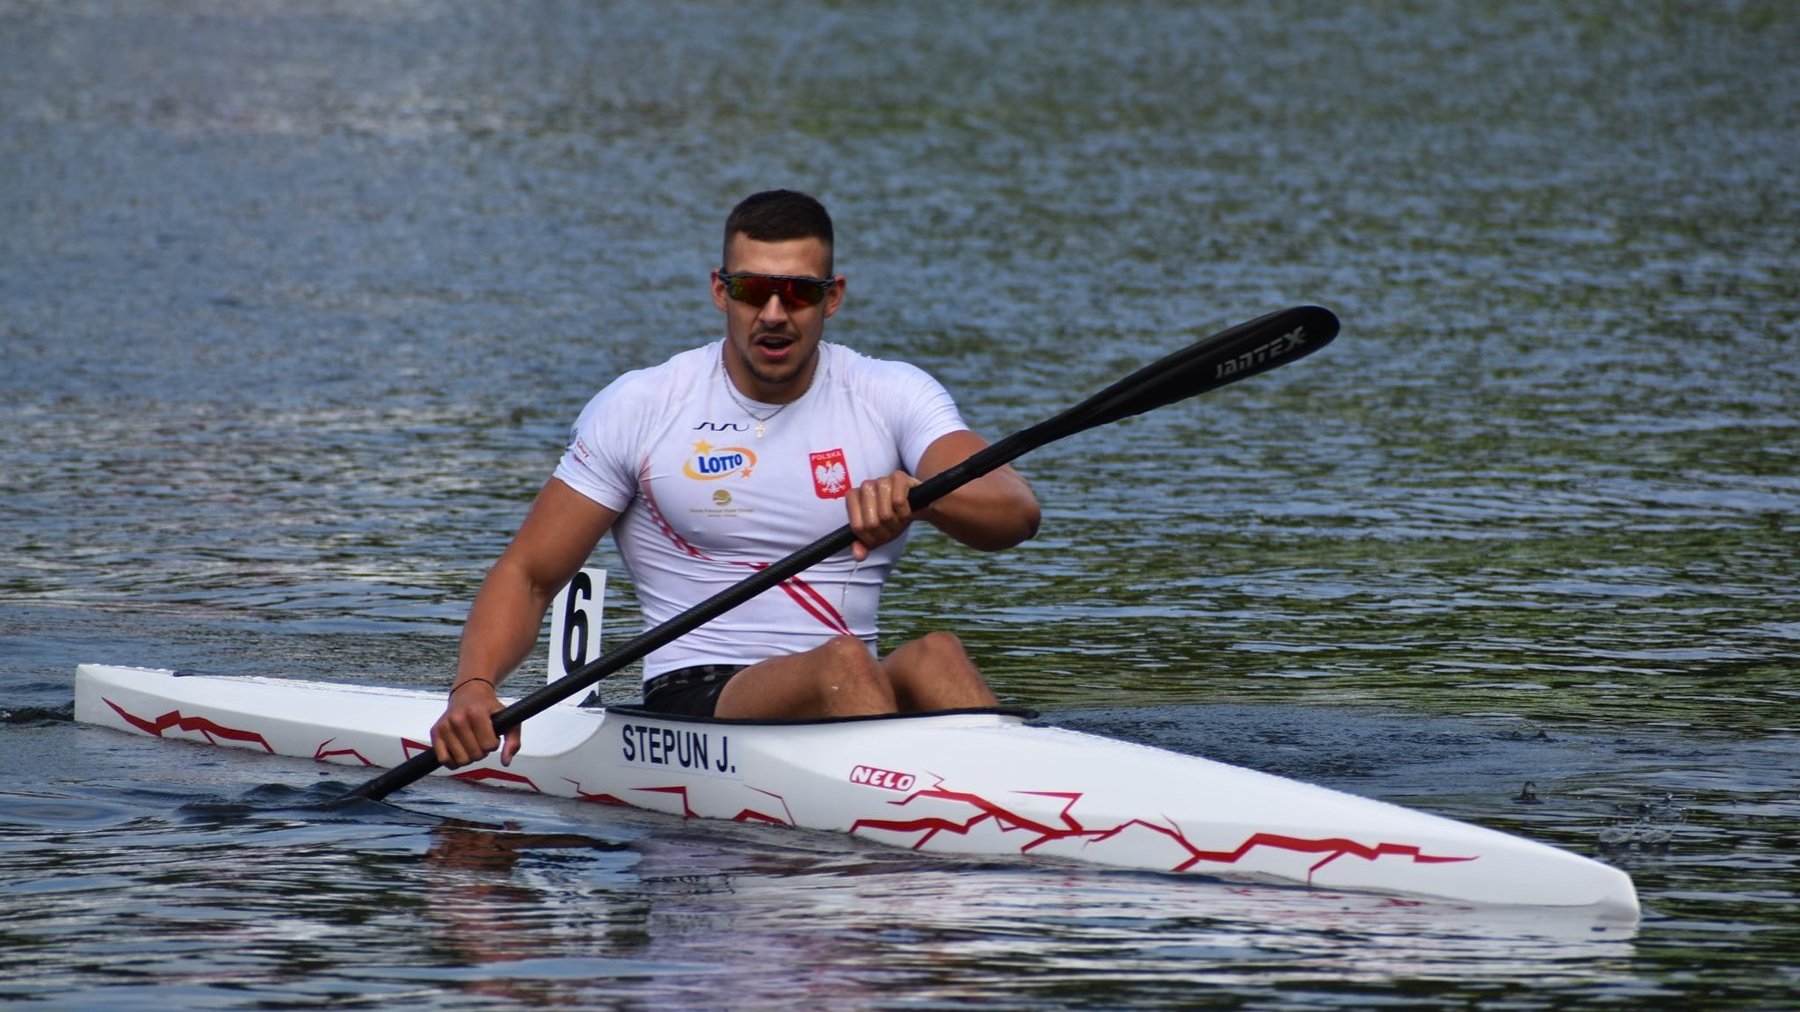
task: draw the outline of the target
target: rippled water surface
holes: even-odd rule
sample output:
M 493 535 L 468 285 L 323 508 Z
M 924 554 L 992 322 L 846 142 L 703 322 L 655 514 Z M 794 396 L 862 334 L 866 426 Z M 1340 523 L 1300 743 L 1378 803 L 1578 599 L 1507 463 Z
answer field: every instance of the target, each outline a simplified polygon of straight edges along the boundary
M 1781 1006 L 1799 1000 L 1796 843 L 1800 840 L 1800 522 L 1800 176 L 1800 18 L 1787 3 L 914 4 L 879 10 L 846 3 L 0 3 L 0 998 L 77 1008 L 701 1005 L 937 1006 Z M 953 624 L 1007 697 L 1064 723 L 1269 770 L 1523 833 L 1627 866 L 1646 906 L 1636 930 L 1599 929 L 1561 917 L 1003 863 L 946 862 L 831 837 L 714 825 L 426 783 L 387 807 L 321 813 L 343 771 L 123 736 L 69 721 L 73 666 L 91 660 L 418 685 L 444 682 L 467 599 L 552 464 L 579 405 L 612 376 L 713 337 L 719 325 L 703 289 L 730 203 L 771 184 L 814 190 L 833 207 L 851 297 L 831 336 L 930 368 L 992 437 L 1038 421 L 1168 350 L 1276 307 L 1318 302 L 1343 318 L 1343 337 L 1303 364 L 1039 450 L 1020 462 L 1047 509 L 1038 540 L 995 557 L 922 536 L 887 594 L 888 636 Z M 613 634 L 635 624 L 631 589 L 610 550 Z

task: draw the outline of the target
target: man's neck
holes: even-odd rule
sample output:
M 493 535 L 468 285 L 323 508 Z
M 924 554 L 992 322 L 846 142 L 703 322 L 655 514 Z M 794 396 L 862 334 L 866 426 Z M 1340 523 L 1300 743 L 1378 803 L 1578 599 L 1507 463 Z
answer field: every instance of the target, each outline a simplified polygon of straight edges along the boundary
M 723 350 L 721 359 L 726 382 L 741 396 L 764 404 L 785 404 L 800 399 L 809 389 L 818 370 L 825 346 L 822 341 L 815 349 L 810 359 L 796 376 L 784 382 L 771 383 L 761 380 L 748 365 L 734 354 L 734 350 L 727 344 Z

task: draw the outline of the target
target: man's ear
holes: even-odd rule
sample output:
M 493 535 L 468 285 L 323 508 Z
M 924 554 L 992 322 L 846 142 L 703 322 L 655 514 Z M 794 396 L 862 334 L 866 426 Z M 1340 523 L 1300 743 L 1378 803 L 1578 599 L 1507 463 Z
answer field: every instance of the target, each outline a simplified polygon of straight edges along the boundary
M 712 298 L 715 305 L 721 312 L 727 311 L 729 300 L 724 284 L 719 277 L 720 271 L 716 269 L 710 272 L 710 283 Z

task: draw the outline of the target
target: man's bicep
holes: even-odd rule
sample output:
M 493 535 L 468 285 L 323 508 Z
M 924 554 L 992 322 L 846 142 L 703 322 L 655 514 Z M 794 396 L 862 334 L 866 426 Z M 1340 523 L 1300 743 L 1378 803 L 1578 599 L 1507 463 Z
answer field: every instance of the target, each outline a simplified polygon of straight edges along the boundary
M 1004 465 L 968 482 L 935 503 L 926 515 L 932 524 L 966 545 L 989 551 L 1011 547 L 1034 536 L 1040 521 L 1040 510 L 1029 484 L 1010 465 Z M 987 445 L 985 440 L 970 431 L 958 430 L 935 439 L 921 459 L 919 477 L 926 478 L 962 462 Z
M 506 554 L 540 592 L 553 593 L 571 578 L 587 560 L 594 548 L 618 518 L 619 513 L 594 501 L 557 478 L 551 478 L 544 484 Z
M 916 477 L 924 479 L 959 463 L 988 445 L 987 441 L 972 431 L 963 429 L 946 433 L 930 443 L 920 458 Z

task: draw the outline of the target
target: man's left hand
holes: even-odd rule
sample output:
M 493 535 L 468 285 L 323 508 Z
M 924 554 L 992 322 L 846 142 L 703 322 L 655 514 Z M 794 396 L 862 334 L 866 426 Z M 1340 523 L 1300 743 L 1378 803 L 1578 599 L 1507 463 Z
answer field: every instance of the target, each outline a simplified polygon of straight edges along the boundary
M 920 481 L 904 471 L 897 470 L 888 475 L 868 480 L 850 492 L 846 498 L 850 526 L 857 539 L 853 546 L 854 556 L 858 562 L 866 560 L 870 551 L 897 538 L 917 518 L 910 508 L 908 493 Z

